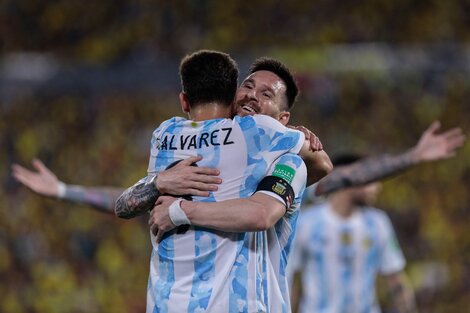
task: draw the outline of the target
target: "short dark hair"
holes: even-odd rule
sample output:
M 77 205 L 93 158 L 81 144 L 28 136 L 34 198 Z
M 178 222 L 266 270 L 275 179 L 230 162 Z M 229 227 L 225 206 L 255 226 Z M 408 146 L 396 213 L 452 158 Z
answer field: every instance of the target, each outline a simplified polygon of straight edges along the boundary
M 341 154 L 337 155 L 332 158 L 332 163 L 334 167 L 339 166 L 348 165 L 356 162 L 364 158 L 364 157 L 358 154 L 350 153 L 348 154 Z
M 218 102 L 226 106 L 231 105 L 234 100 L 238 84 L 238 75 L 239 73 L 237 63 L 227 54 L 222 52 L 209 50 L 201 50 L 184 57 L 180 64 L 180 75 L 183 92 L 186 94 L 190 106 L 194 106 L 200 104 L 208 102 Z
M 252 74 L 258 71 L 269 71 L 275 74 L 285 83 L 286 87 L 286 93 L 288 109 L 289 110 L 292 108 L 296 100 L 299 90 L 296 82 L 292 74 L 288 68 L 284 64 L 277 60 L 270 58 L 266 57 L 262 57 L 255 60 L 249 69 L 249 73 Z

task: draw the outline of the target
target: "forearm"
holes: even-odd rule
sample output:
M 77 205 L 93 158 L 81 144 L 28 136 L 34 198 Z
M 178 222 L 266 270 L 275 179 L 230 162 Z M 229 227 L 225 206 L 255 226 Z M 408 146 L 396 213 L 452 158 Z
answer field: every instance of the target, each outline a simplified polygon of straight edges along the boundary
M 153 182 L 149 183 L 145 183 L 145 181 L 142 181 L 125 190 L 118 198 L 115 203 L 115 213 L 118 217 L 123 218 L 129 219 L 142 214 L 151 210 L 159 196 L 160 195 Z
M 182 201 L 181 207 L 193 225 L 226 231 L 235 232 L 256 231 L 265 230 L 275 224 L 279 218 L 281 218 L 285 211 L 284 205 L 280 202 L 269 196 L 258 193 L 246 199 L 237 199 L 218 202 L 200 202 Z
M 307 187 L 317 182 L 321 179 L 327 175 L 333 170 L 333 166 L 329 157 L 327 153 L 323 150 L 319 151 L 305 151 L 305 149 L 302 149 L 300 155 L 304 161 L 307 168 Z
M 394 274 L 387 278 L 389 288 L 394 305 L 395 309 L 400 313 L 417 313 L 418 311 L 415 300 L 414 292 L 407 278 L 402 272 L 398 274 Z
M 63 194 L 59 195 L 59 198 L 65 200 L 72 202 L 90 205 L 93 208 L 106 213 L 114 214 L 114 204 L 116 200 L 123 190 L 122 188 L 114 188 L 94 187 L 92 188 L 74 185 L 63 185 Z
M 301 272 L 295 272 L 293 276 L 292 288 L 291 297 L 291 303 L 292 313 L 297 313 L 302 295 L 302 289 Z
M 382 155 L 377 157 L 369 158 L 359 161 L 350 166 L 345 166 L 336 170 L 334 170 L 324 178 L 319 181 L 316 191 L 317 195 L 327 194 L 344 188 L 366 184 L 375 181 L 394 175 L 418 163 L 418 161 L 413 152 L 413 149 L 402 154 L 394 156 L 386 155 Z

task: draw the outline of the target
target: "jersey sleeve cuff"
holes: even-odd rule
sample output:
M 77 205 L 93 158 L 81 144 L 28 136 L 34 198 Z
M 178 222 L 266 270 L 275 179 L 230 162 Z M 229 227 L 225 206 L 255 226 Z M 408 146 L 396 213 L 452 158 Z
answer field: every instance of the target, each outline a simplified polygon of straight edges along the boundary
M 300 151 L 303 146 L 303 145 L 305 141 L 305 134 L 302 132 L 295 130 L 295 131 L 299 133 L 299 139 L 296 144 L 291 150 L 290 152 L 294 153 L 295 154 L 299 154 Z

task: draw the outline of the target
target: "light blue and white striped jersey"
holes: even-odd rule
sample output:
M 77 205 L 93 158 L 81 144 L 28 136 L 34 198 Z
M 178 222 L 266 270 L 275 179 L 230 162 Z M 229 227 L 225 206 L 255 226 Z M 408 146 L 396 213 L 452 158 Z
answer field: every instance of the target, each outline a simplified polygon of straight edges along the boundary
M 176 230 L 165 235 L 164 239 L 157 245 L 152 234 L 153 249 L 151 259 L 147 299 L 147 312 L 283 312 L 274 308 L 288 306 L 288 292 L 285 281 L 285 264 L 292 240 L 298 210 L 293 207 L 269 232 L 233 233 L 192 226 L 186 231 Z M 249 197 L 255 190 L 261 179 L 273 170 L 274 161 L 290 166 L 295 172 L 292 184 L 297 192 L 295 202 L 298 206 L 306 178 L 305 165 L 297 155 L 304 141 L 303 133 L 286 128 L 276 120 L 266 116 L 252 116 L 194 122 L 181 118 L 173 118 L 164 122 L 153 134 L 148 173 L 150 177 L 165 169 L 174 162 L 197 154 L 204 157 L 197 165 L 217 168 L 221 171 L 222 185 L 207 198 L 193 197 L 193 201 L 207 202 Z
M 376 302 L 375 287 L 376 277 L 378 273 L 386 275 L 403 270 L 405 266 L 405 260 L 397 240 L 391 223 L 385 212 L 374 208 L 365 207 L 355 211 L 351 217 L 345 219 L 336 214 L 327 202 L 306 209 L 301 212 L 291 263 L 294 272 L 301 271 L 303 295 L 300 301 L 299 309 L 301 313 L 376 313 L 381 312 Z

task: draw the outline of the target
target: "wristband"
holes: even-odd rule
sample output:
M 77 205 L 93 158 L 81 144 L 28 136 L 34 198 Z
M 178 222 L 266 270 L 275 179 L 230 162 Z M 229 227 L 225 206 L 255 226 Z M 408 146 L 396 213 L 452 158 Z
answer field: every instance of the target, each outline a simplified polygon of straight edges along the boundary
M 61 199 L 64 198 L 64 197 L 66 193 L 66 188 L 67 190 L 66 184 L 60 181 L 58 182 L 57 193 L 57 198 Z
M 184 225 L 190 225 L 191 223 L 184 211 L 182 209 L 180 205 L 183 200 L 184 199 L 177 199 L 170 205 L 169 210 L 169 217 L 175 226 Z

